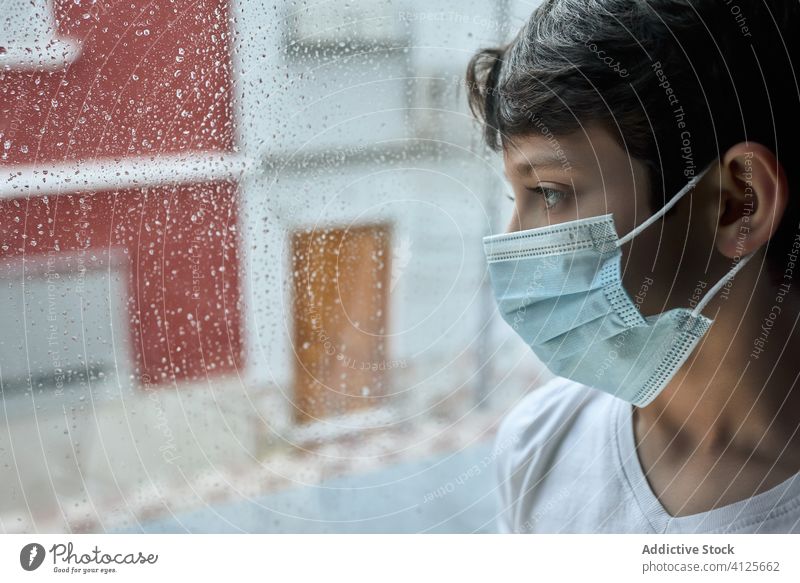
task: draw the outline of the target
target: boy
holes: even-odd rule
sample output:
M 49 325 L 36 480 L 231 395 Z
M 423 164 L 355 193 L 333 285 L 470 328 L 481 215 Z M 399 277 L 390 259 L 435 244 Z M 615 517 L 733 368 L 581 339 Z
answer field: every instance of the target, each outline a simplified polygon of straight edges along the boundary
M 501 314 L 557 377 L 525 397 L 505 418 L 497 435 L 501 532 L 656 532 L 660 533 L 749 532 L 800 533 L 800 389 L 795 389 L 800 371 L 800 281 L 800 199 L 795 126 L 800 97 L 795 67 L 800 10 L 796 1 L 762 0 L 738 4 L 729 0 L 545 0 L 510 45 L 477 53 L 467 72 L 471 109 L 483 122 L 486 141 L 503 154 L 505 173 L 514 190 L 515 210 L 507 233 L 485 238 L 490 275 Z

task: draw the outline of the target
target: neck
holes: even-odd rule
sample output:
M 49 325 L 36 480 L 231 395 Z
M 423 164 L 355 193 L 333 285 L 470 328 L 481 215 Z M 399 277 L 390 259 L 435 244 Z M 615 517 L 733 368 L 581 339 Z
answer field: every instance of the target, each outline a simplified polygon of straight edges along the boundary
M 800 442 L 799 428 L 800 416 L 800 366 L 797 359 L 800 352 L 800 307 L 796 298 L 799 290 L 790 290 L 780 302 L 772 300 L 779 295 L 777 289 L 762 282 L 742 283 L 738 297 L 732 289 L 729 297 L 716 299 L 703 313 L 714 318 L 714 324 L 690 357 L 660 395 L 647 407 L 635 411 L 643 427 L 670 436 L 696 451 L 712 454 L 732 448 L 758 456 L 773 457 L 786 449 L 787 444 Z

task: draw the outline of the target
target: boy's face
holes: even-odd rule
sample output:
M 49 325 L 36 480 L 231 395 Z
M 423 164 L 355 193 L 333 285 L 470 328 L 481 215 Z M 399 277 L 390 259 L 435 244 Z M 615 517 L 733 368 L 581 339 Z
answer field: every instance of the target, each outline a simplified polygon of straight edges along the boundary
M 515 210 L 507 231 L 525 230 L 609 213 L 613 214 L 618 236 L 622 237 L 653 214 L 648 172 L 642 163 L 630 157 L 605 128 L 595 124 L 567 136 L 533 134 L 508 140 L 504 149 L 505 173 L 514 190 Z M 696 274 L 703 273 L 702 262 L 713 249 L 713 236 L 699 225 L 709 223 L 692 218 L 688 193 L 675 208 L 672 215 L 650 226 L 623 247 L 622 271 L 624 284 L 629 293 L 641 299 L 642 314 L 649 315 L 677 307 L 687 307 L 699 284 Z

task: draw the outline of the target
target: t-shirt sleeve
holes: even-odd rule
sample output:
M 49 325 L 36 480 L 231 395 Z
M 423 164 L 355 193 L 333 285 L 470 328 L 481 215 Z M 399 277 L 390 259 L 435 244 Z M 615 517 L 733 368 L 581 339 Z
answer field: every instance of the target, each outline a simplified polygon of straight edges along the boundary
M 501 534 L 510 534 L 514 532 L 512 526 L 512 512 L 511 497 L 509 494 L 510 483 L 507 479 L 507 474 L 502 465 L 498 463 L 496 475 L 497 479 L 497 485 L 495 498 L 497 502 L 497 512 L 495 524 L 497 532 Z
M 518 532 L 515 522 L 515 511 L 517 504 L 517 494 L 514 490 L 514 484 L 518 481 L 513 478 L 518 469 L 515 462 L 518 458 L 514 451 L 520 440 L 520 425 L 518 416 L 513 410 L 502 420 L 495 437 L 492 454 L 495 460 L 496 472 L 495 498 L 497 502 L 496 528 L 498 533 L 507 534 Z
M 527 532 L 529 524 L 524 516 L 528 509 L 528 498 L 536 493 L 534 486 L 540 476 L 546 475 L 552 459 L 552 450 L 563 437 L 569 425 L 565 423 L 565 418 L 579 406 L 574 401 L 580 401 L 590 389 L 584 387 L 584 391 L 575 391 L 575 384 L 560 377 L 556 378 L 533 390 L 508 412 L 501 422 L 495 437 L 493 451 L 496 467 L 496 484 L 495 497 L 498 506 L 495 526 L 498 533 L 518 533 Z

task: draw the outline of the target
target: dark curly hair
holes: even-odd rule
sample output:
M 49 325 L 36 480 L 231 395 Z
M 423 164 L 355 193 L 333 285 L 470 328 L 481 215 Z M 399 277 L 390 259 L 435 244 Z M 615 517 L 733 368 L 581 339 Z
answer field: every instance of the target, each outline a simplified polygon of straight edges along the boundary
M 800 92 L 794 63 L 798 55 L 798 34 L 800 30 L 800 3 L 790 0 L 544 0 L 509 45 L 481 50 L 469 62 L 466 78 L 471 111 L 482 123 L 485 141 L 498 152 L 510 137 L 535 133 L 535 116 L 555 135 L 569 134 L 592 120 L 604 124 L 629 154 L 647 166 L 656 210 L 692 176 L 740 141 L 761 143 L 773 151 L 785 169 L 791 190 L 798 184 L 796 119 L 800 110 Z M 800 219 L 797 196 L 793 196 L 767 253 L 771 273 L 782 273 L 785 254 Z

